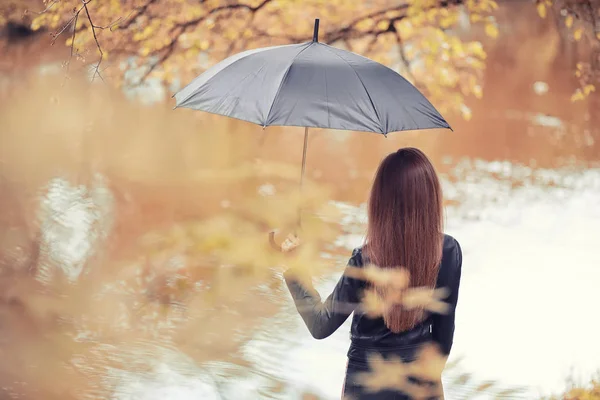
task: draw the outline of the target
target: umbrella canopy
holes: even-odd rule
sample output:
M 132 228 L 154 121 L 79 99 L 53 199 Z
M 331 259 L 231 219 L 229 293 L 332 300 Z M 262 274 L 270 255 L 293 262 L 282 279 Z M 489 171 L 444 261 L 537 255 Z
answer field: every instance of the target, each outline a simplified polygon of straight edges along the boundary
M 270 47 L 246 51 L 228 58 L 210 68 L 175 95 L 176 107 L 184 107 L 239 119 L 263 126 L 298 126 L 373 132 L 384 134 L 396 131 L 436 128 L 452 128 L 426 98 L 408 81 L 392 69 L 365 57 L 318 42 L 318 26 L 317 22 L 313 41 L 305 43 Z
M 246 121 L 263 126 L 300 126 L 305 128 L 300 186 L 302 186 L 305 170 L 309 127 L 372 132 L 386 135 L 390 132 L 436 128 L 451 128 L 437 110 L 413 85 L 392 69 L 365 57 L 318 42 L 319 19 L 316 19 L 313 41 L 304 43 L 256 49 L 239 53 L 224 60 L 210 68 L 173 96 L 176 101 L 176 108 L 181 107 L 194 109 Z M 274 241 L 274 232 L 270 233 L 270 242 L 276 249 L 283 249 Z M 301 221 L 299 213 L 298 226 Z

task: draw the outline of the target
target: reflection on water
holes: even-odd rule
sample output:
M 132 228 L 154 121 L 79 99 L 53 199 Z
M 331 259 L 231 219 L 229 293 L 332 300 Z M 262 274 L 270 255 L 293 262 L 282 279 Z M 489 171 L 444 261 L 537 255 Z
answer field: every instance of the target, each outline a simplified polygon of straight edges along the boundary
M 134 400 L 138 399 L 151 400 L 178 399 L 198 399 L 215 400 L 220 398 L 214 381 L 211 377 L 210 372 L 197 366 L 192 359 L 175 350 L 157 346 L 148 345 L 127 354 L 129 361 L 126 365 L 133 369 L 133 364 L 143 364 L 145 372 L 141 373 L 124 370 L 113 370 L 109 372 L 111 383 L 115 388 L 112 400 Z
M 112 209 L 114 200 L 111 192 L 107 189 L 105 179 L 102 175 L 96 173 L 89 188 L 83 185 L 75 186 L 65 179 L 60 177 L 52 179 L 48 184 L 44 194 L 42 195 L 39 215 L 41 230 L 41 252 L 48 255 L 42 266 L 39 278 L 43 280 L 50 279 L 54 272 L 53 266 L 60 268 L 67 278 L 73 282 L 79 277 L 86 262 L 92 255 L 93 250 L 99 247 L 99 241 L 108 237 L 113 220 Z

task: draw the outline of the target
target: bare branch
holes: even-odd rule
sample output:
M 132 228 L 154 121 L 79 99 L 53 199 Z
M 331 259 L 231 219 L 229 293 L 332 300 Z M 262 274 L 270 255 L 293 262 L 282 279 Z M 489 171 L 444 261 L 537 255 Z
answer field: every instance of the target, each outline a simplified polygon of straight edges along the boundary
M 416 79 L 412 73 L 411 68 L 410 61 L 407 56 L 404 48 L 404 44 L 401 36 L 399 32 L 395 29 L 394 29 L 396 40 L 399 50 L 400 58 L 406 70 L 406 73 L 410 79 L 413 83 L 416 83 Z
M 139 79 L 138 84 L 139 85 L 143 84 L 148 78 L 156 69 L 158 67 L 164 63 L 174 52 L 177 46 L 178 35 L 170 41 L 170 42 L 167 46 L 160 49 L 159 51 L 163 51 L 163 53 L 157 61 L 151 65 L 141 78 Z
M 79 12 L 77 12 L 74 17 L 73 27 L 73 31 L 71 39 L 70 54 L 69 59 L 66 63 L 66 70 L 64 79 L 66 80 L 67 79 L 69 74 L 71 61 L 73 57 L 74 53 L 74 48 L 76 32 L 76 28 L 79 15 Z
M 121 29 L 125 29 L 129 28 L 132 24 L 136 22 L 138 18 L 144 14 L 147 10 L 150 5 L 157 2 L 157 0 L 149 0 L 149 1 L 140 7 L 139 7 L 128 16 L 126 18 L 126 22 L 122 25 L 120 27 Z
M 77 23 L 73 24 L 74 20 L 76 22 L 78 18 L 80 12 L 83 10 L 84 6 L 81 6 L 80 8 L 76 10 L 73 16 L 60 30 L 53 34 L 53 38 L 51 44 L 52 45 L 54 45 L 59 36 L 63 33 L 71 26 L 73 26 L 74 33 L 76 29 L 76 24 Z
M 100 58 L 96 66 L 95 65 L 94 73 L 92 77 L 92 82 L 96 75 L 103 81 L 104 81 L 100 73 L 99 69 L 100 65 L 103 60 L 104 54 L 97 37 L 96 31 L 96 27 L 93 22 L 87 6 L 92 0 L 82 0 L 83 6 L 85 10 L 88 20 L 90 24 L 90 29 L 92 30 L 92 34 L 98 50 L 100 54 Z
M 237 9 L 244 9 L 250 11 L 251 17 L 246 26 L 250 26 L 253 20 L 254 15 L 273 0 L 264 0 L 256 6 L 251 6 L 247 4 L 241 3 L 232 4 L 215 7 L 205 14 L 195 19 L 176 24 L 171 28 L 170 33 L 171 40 L 167 45 L 154 52 L 153 54 L 162 53 L 157 61 L 153 63 L 139 80 L 138 84 L 144 83 L 150 75 L 174 53 L 177 47 L 179 37 L 189 29 L 203 22 L 210 16 L 223 11 L 231 11 Z M 232 41 L 228 51 L 232 51 L 235 41 Z M 145 11 L 152 1 L 142 7 Z M 142 13 L 137 13 L 135 18 L 139 17 Z
M 113 27 L 114 27 L 124 18 L 120 17 L 119 18 L 108 25 L 104 26 L 101 26 L 93 25 L 94 28 L 97 29 L 103 30 L 108 29 L 112 31 Z
M 45 9 L 39 12 L 34 12 L 39 15 L 40 15 L 47 12 L 48 11 L 56 4 L 60 2 L 60 0 L 54 0 L 49 4 L 47 5 Z

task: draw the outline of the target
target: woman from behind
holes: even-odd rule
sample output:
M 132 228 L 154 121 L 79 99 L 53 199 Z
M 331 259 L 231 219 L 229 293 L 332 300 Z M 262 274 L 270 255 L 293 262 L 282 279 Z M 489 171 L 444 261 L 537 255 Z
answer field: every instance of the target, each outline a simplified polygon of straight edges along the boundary
M 461 273 L 462 255 L 460 246 L 454 238 L 443 233 L 443 200 L 439 180 L 433 166 L 424 153 L 414 148 L 403 148 L 385 157 L 376 173 L 368 204 L 368 228 L 364 245 L 354 250 L 346 269 L 330 296 L 323 302 L 308 280 L 292 269 L 285 273 L 286 282 L 298 310 L 313 337 L 323 339 L 332 334 L 354 313 L 351 326 L 351 342 L 343 394 L 348 398 L 370 400 L 423 398 L 430 399 L 442 399 L 441 376 L 431 379 L 431 371 L 438 371 L 440 375 L 453 343 L 455 314 Z M 380 279 L 401 271 L 407 274 L 407 287 L 396 296 L 388 296 L 388 285 Z M 365 299 L 373 292 L 383 300 L 383 306 L 375 317 L 367 308 Z M 415 293 L 438 293 L 445 290 L 444 311 L 435 306 L 435 298 L 429 297 L 424 301 L 413 301 L 420 297 Z M 432 346 L 437 349 L 438 359 L 428 358 L 428 362 L 438 365 L 424 365 L 425 355 L 430 356 Z M 376 280 L 370 279 L 374 271 L 380 271 Z

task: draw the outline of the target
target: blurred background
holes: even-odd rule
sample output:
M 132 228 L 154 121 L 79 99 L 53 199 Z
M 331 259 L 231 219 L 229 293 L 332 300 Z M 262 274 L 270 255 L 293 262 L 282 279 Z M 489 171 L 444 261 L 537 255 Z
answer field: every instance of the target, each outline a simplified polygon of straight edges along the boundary
M 446 203 L 446 230 L 462 244 L 464 261 L 454 349 L 444 379 L 447 398 L 599 399 L 598 384 L 592 381 L 600 367 L 598 303 L 600 203 L 600 99 L 596 88 L 600 75 L 600 2 L 594 0 L 414 1 L 171 0 L 1 0 L 0 19 L 0 399 L 339 399 L 349 338 L 349 321 L 326 341 L 312 340 L 280 279 L 281 265 L 298 265 L 310 270 L 323 297 L 334 286 L 353 248 L 361 245 L 365 229 L 365 203 L 373 174 L 383 156 L 403 146 L 419 147 L 432 159 L 442 179 Z M 217 116 L 174 108 L 171 95 L 210 65 L 243 49 L 311 40 L 313 19 L 321 18 L 321 41 L 365 55 L 396 69 L 419 88 L 443 114 L 454 129 L 394 133 L 389 135 L 314 129 L 309 137 L 306 192 L 297 193 L 304 131 L 300 128 L 263 128 Z M 291 257 L 272 252 L 266 241 L 269 229 L 291 230 L 299 205 L 305 214 L 302 251 Z

